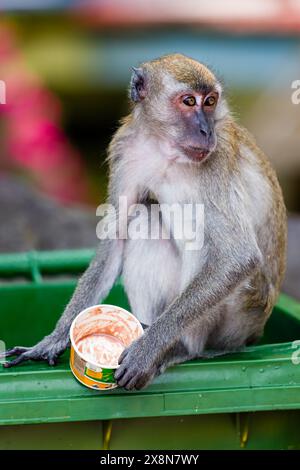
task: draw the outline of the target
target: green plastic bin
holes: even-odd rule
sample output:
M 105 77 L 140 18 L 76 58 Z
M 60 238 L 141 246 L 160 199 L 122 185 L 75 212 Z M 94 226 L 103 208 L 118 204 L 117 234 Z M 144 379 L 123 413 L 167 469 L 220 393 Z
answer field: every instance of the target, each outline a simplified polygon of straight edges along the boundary
M 120 389 L 104 392 L 91 390 L 78 383 L 70 371 L 68 363 L 69 351 L 64 354 L 56 367 L 30 362 L 8 370 L 0 367 L 0 449 L 186 449 L 277 449 L 300 448 L 300 365 L 293 364 L 292 357 L 300 346 L 292 342 L 300 338 L 300 304 L 282 294 L 266 327 L 264 338 L 260 345 L 248 348 L 242 353 L 233 354 L 211 360 L 198 360 L 172 367 L 159 377 L 143 392 L 130 392 Z M 9 347 L 16 345 L 33 345 L 52 330 L 70 297 L 79 275 L 87 266 L 93 254 L 92 250 L 55 252 L 34 252 L 0 256 L 0 339 Z M 120 282 L 115 285 L 105 302 L 130 308 Z

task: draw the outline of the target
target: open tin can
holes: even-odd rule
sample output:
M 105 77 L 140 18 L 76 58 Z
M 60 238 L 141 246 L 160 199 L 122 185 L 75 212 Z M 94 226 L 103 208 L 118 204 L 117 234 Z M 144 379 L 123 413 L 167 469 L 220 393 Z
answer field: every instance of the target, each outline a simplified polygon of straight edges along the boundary
M 81 312 L 74 320 L 71 326 L 70 333 L 71 344 L 70 363 L 70 367 L 74 375 L 81 383 L 90 388 L 101 390 L 106 390 L 116 388 L 117 386 L 114 376 L 115 371 L 118 367 L 118 359 L 123 350 L 128 347 L 131 343 L 143 334 L 143 329 L 141 324 L 131 313 L 120 307 L 116 306 L 103 304 L 89 307 Z

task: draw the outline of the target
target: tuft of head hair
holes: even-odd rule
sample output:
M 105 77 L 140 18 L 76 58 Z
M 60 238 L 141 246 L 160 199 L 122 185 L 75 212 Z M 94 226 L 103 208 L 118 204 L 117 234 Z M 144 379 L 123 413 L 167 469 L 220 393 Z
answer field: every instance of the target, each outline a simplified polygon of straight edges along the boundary
M 201 90 L 206 87 L 210 88 L 217 82 L 216 78 L 212 72 L 203 64 L 182 54 L 169 54 L 171 55 L 166 55 L 145 64 L 147 68 L 147 64 L 155 70 L 157 68 L 162 69 L 168 73 L 177 81 L 188 85 L 196 91 Z
M 166 55 L 148 62 L 143 63 L 139 68 L 133 70 L 130 87 L 130 97 L 135 102 L 141 101 L 147 96 L 147 89 L 154 87 L 158 91 L 162 85 L 162 81 L 163 75 L 170 75 L 176 82 L 181 83 L 196 91 L 200 91 L 208 94 L 216 85 L 220 86 L 214 74 L 203 64 L 182 54 L 177 53 L 175 54 Z

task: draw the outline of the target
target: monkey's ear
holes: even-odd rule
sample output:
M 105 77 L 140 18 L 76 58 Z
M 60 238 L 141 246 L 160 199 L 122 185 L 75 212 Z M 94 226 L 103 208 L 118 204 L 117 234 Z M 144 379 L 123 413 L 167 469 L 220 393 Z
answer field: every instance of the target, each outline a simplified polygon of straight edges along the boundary
M 133 72 L 131 77 L 130 86 L 130 97 L 132 101 L 137 102 L 141 101 L 145 98 L 146 94 L 146 78 L 144 70 L 142 68 L 138 68 L 132 67 Z

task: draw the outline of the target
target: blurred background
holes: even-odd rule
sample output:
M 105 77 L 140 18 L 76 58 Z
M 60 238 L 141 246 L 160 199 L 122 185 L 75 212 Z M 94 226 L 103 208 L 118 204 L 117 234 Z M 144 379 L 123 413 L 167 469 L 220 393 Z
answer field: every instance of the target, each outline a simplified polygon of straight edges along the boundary
M 237 119 L 251 131 L 276 168 L 290 215 L 288 276 L 283 289 L 300 299 L 300 220 L 297 215 L 300 211 L 300 106 L 292 103 L 292 83 L 300 78 L 300 0 L 150 0 L 0 0 L 0 79 L 6 83 L 5 104 L 0 99 L 0 218 L 0 253 L 34 249 L 79 248 L 96 245 L 95 207 L 105 200 L 107 181 L 106 148 L 120 118 L 126 114 L 128 108 L 127 89 L 132 66 L 166 53 L 181 52 L 209 65 L 224 83 L 229 101 Z

